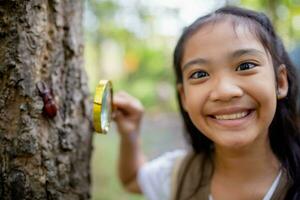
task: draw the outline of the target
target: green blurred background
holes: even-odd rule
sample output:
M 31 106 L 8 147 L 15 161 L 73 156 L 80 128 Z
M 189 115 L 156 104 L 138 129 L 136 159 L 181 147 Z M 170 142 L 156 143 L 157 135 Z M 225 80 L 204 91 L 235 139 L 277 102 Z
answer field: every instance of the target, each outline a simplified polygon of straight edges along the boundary
M 177 40 L 183 28 L 198 17 L 206 14 L 217 8 L 228 4 L 241 6 L 265 12 L 270 17 L 296 63 L 300 63 L 299 59 L 300 21 L 300 0 L 210 0 L 118 0 L 87 0 L 85 4 L 84 24 L 85 34 L 85 67 L 89 77 L 89 85 L 92 96 L 97 83 L 101 79 L 109 79 L 113 81 L 114 91 L 124 90 L 141 100 L 146 110 L 145 118 L 142 125 L 142 138 L 144 151 L 150 159 L 162 153 L 185 145 L 181 132 L 181 122 L 177 113 L 172 66 L 172 53 Z M 92 200 L 140 200 L 144 197 L 127 194 L 121 187 L 117 177 L 118 136 L 114 126 L 108 135 L 94 135 L 94 149 L 92 163 Z

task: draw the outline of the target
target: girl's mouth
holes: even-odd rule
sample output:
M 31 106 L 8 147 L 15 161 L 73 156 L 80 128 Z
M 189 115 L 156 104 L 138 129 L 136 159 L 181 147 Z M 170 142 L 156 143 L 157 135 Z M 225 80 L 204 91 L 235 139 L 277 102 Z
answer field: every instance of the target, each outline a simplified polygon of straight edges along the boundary
M 250 110 L 246 111 L 240 112 L 230 114 L 216 115 L 212 115 L 212 117 L 218 120 L 234 120 L 243 118 L 247 116 L 250 112 Z
M 255 112 L 255 109 L 250 109 L 248 110 L 241 110 L 236 112 L 220 114 L 211 115 L 209 116 L 212 121 L 217 124 L 223 127 L 232 128 L 236 128 L 241 127 L 239 128 L 246 126 L 246 124 L 248 124 L 253 117 Z

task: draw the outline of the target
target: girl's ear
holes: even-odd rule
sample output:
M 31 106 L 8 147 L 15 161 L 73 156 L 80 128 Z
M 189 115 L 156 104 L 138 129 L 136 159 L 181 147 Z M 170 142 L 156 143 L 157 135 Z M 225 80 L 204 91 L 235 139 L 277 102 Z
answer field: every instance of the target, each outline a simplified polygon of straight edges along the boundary
M 288 92 L 288 84 L 287 73 L 286 66 L 283 64 L 281 64 L 278 69 L 277 75 L 278 73 L 277 82 L 277 99 L 281 99 L 286 97 Z
M 186 106 L 186 102 L 185 97 L 184 88 L 182 83 L 178 83 L 177 85 L 177 89 L 179 93 L 182 106 L 183 107 L 185 111 L 187 111 Z

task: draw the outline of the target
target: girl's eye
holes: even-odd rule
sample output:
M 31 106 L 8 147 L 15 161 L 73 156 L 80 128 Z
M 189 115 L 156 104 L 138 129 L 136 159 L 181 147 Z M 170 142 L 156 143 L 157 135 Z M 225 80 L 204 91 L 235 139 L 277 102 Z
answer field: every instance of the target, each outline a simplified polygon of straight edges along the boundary
M 245 62 L 247 63 L 243 63 L 238 66 L 236 70 L 236 71 L 240 71 L 247 70 L 251 69 L 257 66 L 258 65 L 250 62 Z
M 208 73 L 204 71 L 196 71 L 198 72 L 194 72 L 190 77 L 192 79 L 196 79 L 203 78 L 209 75 L 208 74 Z

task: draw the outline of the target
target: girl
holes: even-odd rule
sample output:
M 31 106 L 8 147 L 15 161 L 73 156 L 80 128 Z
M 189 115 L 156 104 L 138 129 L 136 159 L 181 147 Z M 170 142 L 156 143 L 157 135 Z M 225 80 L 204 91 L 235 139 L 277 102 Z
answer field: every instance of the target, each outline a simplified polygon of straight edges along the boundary
M 161 200 L 166 199 L 186 200 L 190 199 L 239 200 L 284 199 L 293 200 L 300 199 L 300 151 L 299 110 L 297 104 L 298 89 L 297 84 L 296 72 L 280 39 L 276 34 L 269 20 L 264 14 L 249 10 L 235 7 L 223 7 L 210 14 L 198 19 L 185 29 L 178 42 L 174 52 L 174 66 L 176 74 L 177 93 L 180 110 L 186 130 L 186 134 L 192 147 L 191 151 L 176 151 L 162 156 L 150 162 L 146 162 L 140 148 L 139 135 L 139 126 L 143 111 L 140 102 L 124 92 L 115 95 L 114 102 L 118 109 L 115 118 L 121 138 L 121 143 L 119 165 L 119 176 L 125 188 L 132 192 L 145 194 L 148 198 Z

